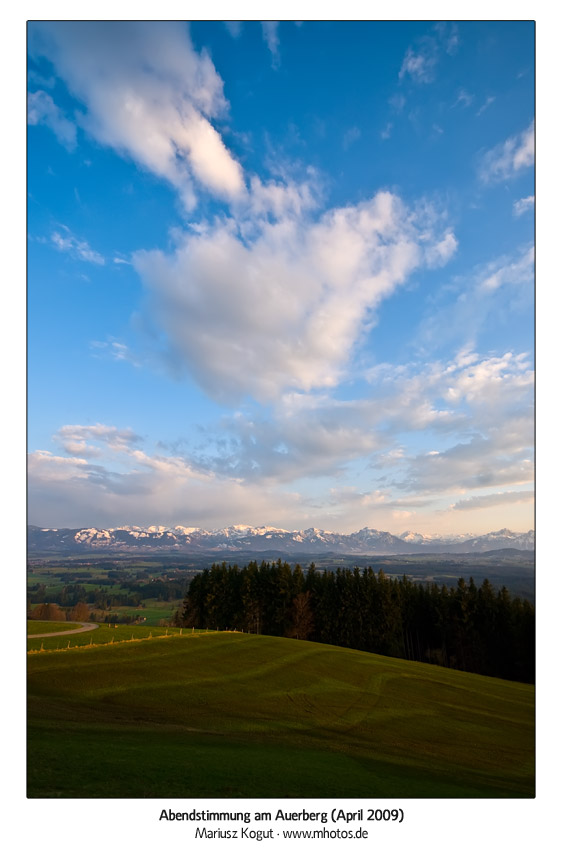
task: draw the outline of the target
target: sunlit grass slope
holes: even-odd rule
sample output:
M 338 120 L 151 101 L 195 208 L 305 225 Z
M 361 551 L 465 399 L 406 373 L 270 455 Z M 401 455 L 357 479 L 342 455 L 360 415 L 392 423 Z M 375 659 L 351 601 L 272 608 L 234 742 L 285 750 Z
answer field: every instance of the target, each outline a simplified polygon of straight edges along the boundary
M 533 796 L 534 692 L 533 687 L 315 643 L 252 635 L 215 633 L 186 635 L 29 655 L 28 709 L 29 713 L 29 796 L 98 797 L 409 797 Z
M 103 624 L 96 629 L 69 636 L 62 634 L 55 635 L 51 637 L 39 639 L 33 637 L 28 628 L 28 650 L 40 650 L 42 645 L 44 650 L 67 649 L 69 641 L 71 648 L 83 646 L 120 642 L 134 640 L 140 640 L 175 635 L 180 637 L 180 628 L 165 627 L 126 625 L 110 626 Z M 181 631 L 184 636 L 192 633 L 190 629 L 182 629 Z M 80 628 L 75 623 L 73 629 Z
M 80 628 L 79 624 L 75 623 L 55 621 L 45 621 L 27 620 L 27 635 L 40 634 L 50 632 L 57 633 Z

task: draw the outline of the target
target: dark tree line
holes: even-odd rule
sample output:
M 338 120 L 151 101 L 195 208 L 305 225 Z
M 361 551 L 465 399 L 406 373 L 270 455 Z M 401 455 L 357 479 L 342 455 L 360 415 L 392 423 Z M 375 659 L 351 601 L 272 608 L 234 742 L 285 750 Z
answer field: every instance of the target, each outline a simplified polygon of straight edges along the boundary
M 491 676 L 527 682 L 534 681 L 535 616 L 533 607 L 525 600 L 511 596 L 504 586 L 499 592 L 486 579 L 478 588 L 472 578 L 467 583 L 462 577 L 454 588 L 412 581 L 406 577 L 395 579 L 371 568 L 320 572 L 312 564 L 305 573 L 299 565 L 293 568 L 280 560 L 273 564 L 252 562 L 242 568 L 225 564 L 212 566 L 193 578 L 184 602 L 182 624 L 198 628 L 243 630 L 265 634 L 306 639 L 411 660 L 427 662 Z

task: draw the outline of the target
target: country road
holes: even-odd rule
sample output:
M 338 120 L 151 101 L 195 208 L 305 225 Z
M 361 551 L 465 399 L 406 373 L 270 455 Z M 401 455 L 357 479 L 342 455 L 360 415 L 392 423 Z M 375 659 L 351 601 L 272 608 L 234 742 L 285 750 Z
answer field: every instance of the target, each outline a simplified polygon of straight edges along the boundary
M 53 631 L 45 633 L 27 635 L 28 638 L 44 638 L 57 636 L 60 637 L 64 637 L 96 629 L 98 628 L 98 624 L 94 623 L 84 623 L 80 624 L 76 623 L 82 627 L 76 629 L 70 630 Z

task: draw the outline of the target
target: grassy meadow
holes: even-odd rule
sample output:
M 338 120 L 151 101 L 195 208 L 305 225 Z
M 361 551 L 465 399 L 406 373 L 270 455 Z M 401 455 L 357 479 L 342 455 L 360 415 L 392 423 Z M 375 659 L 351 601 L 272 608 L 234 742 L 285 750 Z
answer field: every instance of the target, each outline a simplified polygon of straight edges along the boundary
M 155 627 L 147 625 L 126 625 L 120 624 L 114 625 L 100 624 L 97 629 L 66 637 L 62 634 L 55 634 L 51 637 L 38 639 L 33 637 L 28 628 L 28 651 L 40 651 L 42 646 L 44 651 L 62 649 L 67 649 L 70 641 L 70 649 L 95 645 L 114 644 L 175 635 L 187 635 L 192 633 L 192 629 L 167 627 Z M 79 628 L 76 624 L 72 624 L 72 628 Z
M 35 652 L 28 654 L 28 782 L 29 797 L 528 797 L 534 795 L 534 687 L 316 643 L 238 633 L 200 633 L 144 627 L 102 628 L 73 637 L 71 651 Z M 57 637 L 43 639 L 44 650 L 56 647 Z M 29 639 L 30 650 L 42 642 Z M 131 630 L 139 640 L 130 641 Z
M 49 632 L 57 633 L 75 629 L 81 627 L 74 622 L 52 621 L 42 621 L 28 620 L 27 623 L 27 635 L 42 634 Z

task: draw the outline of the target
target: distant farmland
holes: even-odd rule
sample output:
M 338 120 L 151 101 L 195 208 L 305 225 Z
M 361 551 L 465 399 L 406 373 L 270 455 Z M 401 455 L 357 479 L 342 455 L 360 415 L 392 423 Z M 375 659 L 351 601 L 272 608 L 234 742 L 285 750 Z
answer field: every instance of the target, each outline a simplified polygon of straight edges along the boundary
M 81 643 L 84 648 L 28 655 L 29 767 L 29 797 L 529 797 L 534 795 L 534 687 L 512 682 L 310 642 L 235 633 L 189 633 L 163 629 L 102 627 L 94 632 L 75 636 L 72 645 Z M 44 648 L 68 645 L 62 635 L 43 640 Z M 134 634 L 146 639 L 152 632 L 152 639 L 115 643 Z M 28 646 L 38 648 L 41 642 L 31 639 Z

